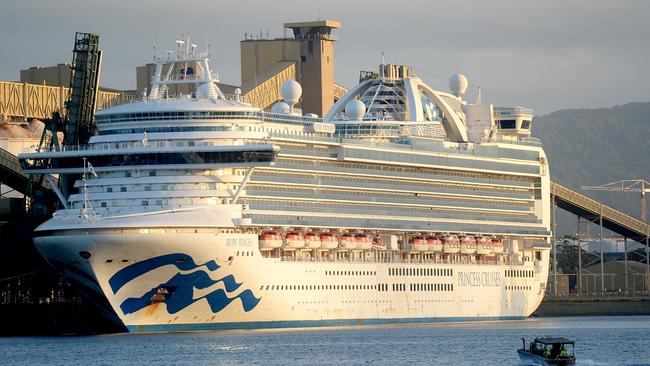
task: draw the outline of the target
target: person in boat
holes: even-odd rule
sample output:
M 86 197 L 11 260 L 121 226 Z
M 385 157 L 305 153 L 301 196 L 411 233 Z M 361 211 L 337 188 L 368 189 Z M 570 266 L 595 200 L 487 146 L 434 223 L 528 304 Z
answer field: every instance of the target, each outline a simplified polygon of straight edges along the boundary
M 568 352 L 564 347 L 564 345 L 562 345 L 560 349 L 559 356 L 562 357 L 569 357 L 569 353 Z
M 551 356 L 552 346 L 550 345 L 546 345 L 546 346 L 543 353 L 543 357 L 548 358 L 552 357 Z

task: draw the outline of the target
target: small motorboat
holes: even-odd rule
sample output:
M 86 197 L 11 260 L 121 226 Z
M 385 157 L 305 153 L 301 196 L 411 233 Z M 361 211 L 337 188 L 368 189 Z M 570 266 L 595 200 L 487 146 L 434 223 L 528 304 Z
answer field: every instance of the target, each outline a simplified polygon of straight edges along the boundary
M 462 236 L 460 239 L 460 252 L 463 254 L 472 254 L 476 252 L 477 248 L 476 241 L 473 236 L 466 235 L 468 236 Z
M 366 250 L 371 249 L 372 245 L 372 241 L 364 234 L 357 234 L 353 236 L 357 244 L 357 249 Z
M 306 233 L 304 236 L 305 243 L 305 247 L 311 249 L 317 249 L 321 247 L 321 240 L 317 234 L 313 233 Z
M 427 244 L 427 251 L 434 252 L 439 252 L 443 250 L 443 244 L 441 239 L 437 236 L 430 235 L 432 236 L 426 236 Z
M 340 243 L 340 248 L 347 249 L 357 249 L 357 243 L 353 235 L 348 233 L 344 234 L 339 237 Z
M 494 253 L 497 254 L 503 253 L 504 251 L 503 241 L 502 240 L 497 238 L 493 238 L 491 241 L 493 254 Z
M 443 249 L 444 253 L 449 254 L 454 254 L 459 252 L 460 250 L 460 242 L 457 236 L 455 235 L 451 235 L 449 236 L 445 236 L 443 239 Z
M 259 245 L 262 250 L 266 250 L 278 248 L 282 247 L 283 241 L 282 236 L 278 233 L 274 231 L 264 231 L 259 236 Z
M 419 236 L 413 236 L 409 239 L 409 243 L 412 251 L 418 252 L 422 252 L 427 251 L 428 247 L 428 244 L 426 239 L 422 236 L 417 235 Z
M 325 249 L 334 249 L 338 247 L 339 243 L 339 239 L 335 236 L 329 233 L 322 233 L 320 236 L 321 243 L 321 247 Z
M 301 233 L 297 233 L 291 232 L 293 233 L 287 233 L 285 237 L 285 243 L 286 247 L 291 248 L 297 249 L 302 248 L 305 246 L 305 241 L 304 237 Z
M 522 336 L 523 347 L 517 350 L 521 361 L 536 365 L 557 365 L 561 366 L 570 365 L 575 365 L 575 349 L 574 351 L 575 342 L 569 339 L 560 337 L 556 338 L 552 337 L 535 338 L 529 343 L 527 348 L 526 339 Z
M 492 253 L 492 245 L 491 241 L 488 238 L 480 236 L 475 238 L 476 240 L 477 254 L 482 255 L 488 255 Z

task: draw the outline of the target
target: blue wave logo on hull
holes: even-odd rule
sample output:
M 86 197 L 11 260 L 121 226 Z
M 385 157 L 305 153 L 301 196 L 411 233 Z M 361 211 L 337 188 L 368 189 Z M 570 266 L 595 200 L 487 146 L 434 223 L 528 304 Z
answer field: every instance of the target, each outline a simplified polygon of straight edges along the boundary
M 255 308 L 261 299 L 254 296 L 253 292 L 249 289 L 244 290 L 234 297 L 229 297 L 228 294 L 239 289 L 243 283 L 238 283 L 233 275 L 228 275 L 217 280 L 213 280 L 204 270 L 199 270 L 186 274 L 178 273 L 168 280 L 151 289 L 140 297 L 127 299 L 121 303 L 120 307 L 124 314 L 134 313 L 154 303 L 154 298 L 159 297 L 155 302 L 165 302 L 169 314 L 175 314 L 195 302 L 206 299 L 213 313 L 221 311 L 236 299 L 240 299 L 244 310 L 248 312 Z M 217 271 L 220 267 L 213 259 L 203 264 L 198 264 L 188 255 L 180 253 L 173 253 L 152 258 L 127 266 L 113 275 L 109 280 L 109 284 L 114 294 L 131 281 L 144 274 L 167 265 L 173 265 L 180 271 L 191 271 L 205 266 L 211 273 Z M 198 298 L 194 298 L 194 289 L 205 289 L 222 282 L 224 289 L 218 289 Z

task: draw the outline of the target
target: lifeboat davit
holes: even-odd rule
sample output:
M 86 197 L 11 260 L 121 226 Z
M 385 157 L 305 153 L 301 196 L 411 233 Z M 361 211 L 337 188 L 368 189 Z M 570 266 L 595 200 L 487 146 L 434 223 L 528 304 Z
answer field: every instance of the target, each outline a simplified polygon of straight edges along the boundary
M 339 243 L 338 238 L 333 235 L 329 233 L 323 233 L 320 235 L 321 247 L 324 249 L 334 249 L 338 247 Z
M 460 252 L 463 254 L 472 254 L 476 252 L 477 247 L 476 242 L 473 236 L 464 236 L 460 238 Z
M 270 231 L 262 232 L 259 236 L 259 245 L 261 249 L 274 249 L 282 247 L 283 241 L 281 235 L 276 232 Z
M 504 251 L 503 241 L 501 239 L 497 239 L 495 238 L 491 240 L 492 248 L 492 252 L 497 254 L 499 253 L 503 253 Z
M 340 247 L 344 249 L 357 249 L 357 243 L 354 236 L 351 234 L 344 234 L 339 237 L 340 242 Z
M 485 237 L 476 237 L 476 242 L 477 254 L 482 255 L 488 255 L 492 253 L 492 245 L 489 239 Z
M 439 237 L 435 236 L 426 236 L 428 252 L 429 251 L 435 252 L 439 252 L 443 250 L 443 245 L 442 241 Z
M 285 237 L 285 244 L 287 248 L 292 248 L 296 249 L 303 248 L 305 245 L 305 240 L 303 235 L 299 233 L 287 233 Z
M 422 252 L 427 251 L 428 249 L 428 244 L 426 239 L 422 236 L 412 236 L 409 240 L 410 248 L 411 246 L 411 251 Z
M 382 239 L 378 237 L 375 237 L 372 242 L 372 249 L 377 250 L 386 250 L 386 246 Z
M 305 247 L 311 249 L 317 249 L 321 247 L 321 240 L 316 234 L 312 233 L 308 233 L 304 235 L 305 245 Z
M 355 234 L 354 237 L 356 244 L 357 249 L 366 250 L 367 250 L 371 249 L 372 245 L 372 243 L 370 239 L 364 234 Z
M 457 236 L 453 235 L 452 235 L 445 237 L 443 240 L 443 252 L 448 254 L 452 254 L 457 253 L 460 251 L 460 242 Z

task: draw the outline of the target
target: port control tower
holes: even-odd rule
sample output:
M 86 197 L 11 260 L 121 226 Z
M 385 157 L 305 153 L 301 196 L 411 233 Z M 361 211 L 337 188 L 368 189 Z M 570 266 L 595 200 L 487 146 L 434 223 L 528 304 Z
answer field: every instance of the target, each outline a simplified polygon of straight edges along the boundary
M 246 85 L 257 85 L 270 74 L 278 71 L 282 66 L 292 62 L 296 67 L 296 79 L 301 85 L 303 89 L 301 105 L 303 113 L 313 113 L 323 116 L 331 107 L 335 100 L 334 63 L 334 43 L 337 39 L 332 33 L 332 29 L 340 29 L 341 23 L 330 20 L 285 23 L 284 28 L 293 31 L 293 38 L 288 37 L 272 39 L 264 39 L 260 37 L 256 39 L 248 38 L 241 42 L 241 73 L 242 89 L 247 90 Z

